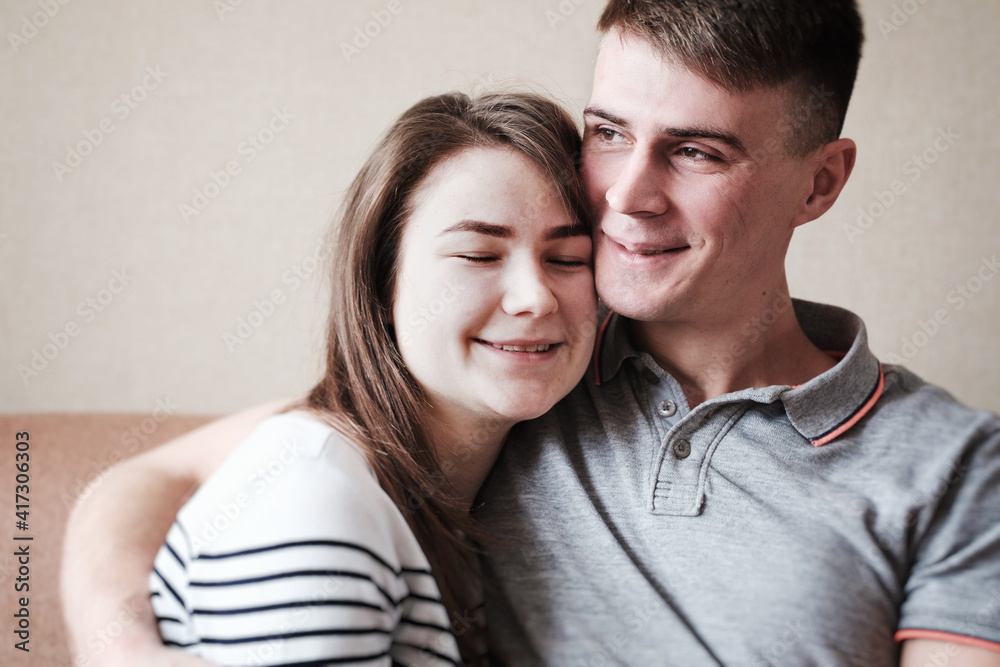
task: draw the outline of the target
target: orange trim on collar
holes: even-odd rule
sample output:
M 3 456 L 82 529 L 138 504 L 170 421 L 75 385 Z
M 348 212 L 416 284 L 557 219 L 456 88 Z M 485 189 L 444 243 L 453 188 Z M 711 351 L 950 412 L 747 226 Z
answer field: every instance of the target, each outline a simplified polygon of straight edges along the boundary
M 916 629 L 904 629 L 896 632 L 893 639 L 898 643 L 908 639 L 926 639 L 944 641 L 971 646 L 976 648 L 980 648 L 1000 653 L 1000 644 L 985 640 L 952 633 L 932 630 Z
M 608 314 L 599 329 L 595 341 L 593 355 L 593 366 L 595 382 L 595 386 L 600 386 L 602 383 L 600 368 L 600 352 L 603 340 L 603 336 L 613 314 L 613 310 Z
M 883 393 L 885 381 L 881 363 L 879 363 L 879 381 L 873 393 L 866 403 L 847 421 L 833 431 L 816 440 L 811 441 L 815 447 L 819 447 L 829 443 L 851 428 L 867 414 L 875 405 Z

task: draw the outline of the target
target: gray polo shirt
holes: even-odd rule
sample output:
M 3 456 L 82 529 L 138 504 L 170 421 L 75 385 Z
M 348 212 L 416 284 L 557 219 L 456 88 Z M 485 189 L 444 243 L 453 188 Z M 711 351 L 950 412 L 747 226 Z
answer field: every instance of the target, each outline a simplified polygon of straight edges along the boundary
M 987 412 L 970 410 L 901 367 L 882 366 L 869 350 L 864 325 L 857 316 L 838 308 L 795 300 L 795 314 L 808 336 L 821 349 L 844 355 L 835 368 L 798 387 L 772 386 L 729 393 L 690 409 L 677 382 L 628 342 L 627 321 L 614 315 L 604 324 L 589 376 L 545 417 L 517 426 L 482 491 L 477 515 L 497 537 L 484 566 L 497 583 L 486 601 L 495 652 L 511 665 L 896 665 L 899 640 L 914 636 L 967 640 L 1000 651 L 1000 420 Z

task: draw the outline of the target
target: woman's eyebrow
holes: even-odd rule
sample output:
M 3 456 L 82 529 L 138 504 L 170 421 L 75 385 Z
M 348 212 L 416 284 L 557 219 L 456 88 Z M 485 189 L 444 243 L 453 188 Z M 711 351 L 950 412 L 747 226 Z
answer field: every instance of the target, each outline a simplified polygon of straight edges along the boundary
M 461 232 L 472 232 L 498 238 L 510 239 L 514 237 L 514 230 L 508 226 L 474 220 L 470 220 L 466 219 L 448 227 L 439 233 L 438 236 L 442 236 L 450 233 Z
M 511 226 L 466 219 L 452 225 L 441 231 L 438 236 L 443 236 L 450 233 L 471 232 L 497 238 L 508 239 L 515 237 L 515 230 Z M 548 230 L 545 236 L 546 240 L 552 240 L 582 236 L 590 236 L 590 230 L 583 224 L 577 223 L 554 227 Z
M 550 229 L 546 235 L 546 240 L 552 240 L 582 236 L 591 237 L 591 231 L 586 225 L 579 223 L 559 226 Z

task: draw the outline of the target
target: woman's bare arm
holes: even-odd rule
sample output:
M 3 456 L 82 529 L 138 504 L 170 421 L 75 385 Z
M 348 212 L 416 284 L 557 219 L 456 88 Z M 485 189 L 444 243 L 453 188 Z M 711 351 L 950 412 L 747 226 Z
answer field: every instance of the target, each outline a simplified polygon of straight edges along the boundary
M 155 556 L 178 510 L 189 496 L 263 420 L 291 403 L 287 398 L 217 420 L 154 449 L 118 464 L 105 481 L 75 507 L 68 522 L 61 570 L 61 592 L 73 663 L 110 667 L 141 664 L 168 667 L 194 667 L 209 663 L 175 652 L 167 651 L 160 641 L 149 600 L 148 579 Z

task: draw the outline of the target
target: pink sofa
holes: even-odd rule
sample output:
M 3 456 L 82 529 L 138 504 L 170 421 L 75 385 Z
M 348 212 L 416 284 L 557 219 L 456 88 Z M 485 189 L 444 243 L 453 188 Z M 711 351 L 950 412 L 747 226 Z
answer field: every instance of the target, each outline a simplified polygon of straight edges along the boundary
M 10 667 L 67 667 L 77 664 L 69 652 L 59 601 L 59 571 L 65 526 L 70 509 L 78 496 L 88 492 L 88 484 L 98 485 L 108 476 L 112 464 L 202 425 L 213 417 L 159 414 L 152 415 L 132 414 L 46 414 L 0 415 L 0 438 L 3 460 L 0 464 L 3 526 L 0 550 L 0 621 L 0 664 Z M 17 529 L 15 458 L 19 432 L 29 433 L 29 511 L 26 530 Z M 15 649 L 18 603 L 21 596 L 28 597 L 29 631 L 28 653 Z M 30 592 L 16 592 L 19 565 L 15 550 L 29 544 Z M 14 536 L 32 536 L 32 541 L 15 541 Z

